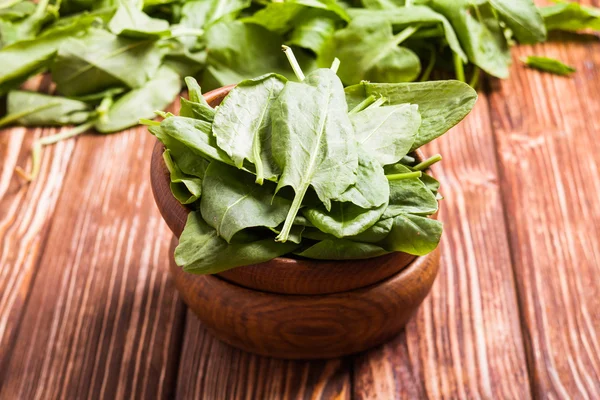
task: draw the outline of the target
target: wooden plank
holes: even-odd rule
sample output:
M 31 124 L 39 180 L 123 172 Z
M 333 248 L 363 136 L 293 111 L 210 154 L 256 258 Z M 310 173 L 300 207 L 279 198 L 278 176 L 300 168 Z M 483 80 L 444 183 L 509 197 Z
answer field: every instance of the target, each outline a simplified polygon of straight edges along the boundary
M 16 334 L 33 280 L 37 272 L 36 266 L 47 237 L 56 205 L 64 183 L 65 176 L 75 144 L 74 141 L 60 143 L 44 153 L 41 173 L 38 180 L 31 184 L 27 184 L 14 173 L 15 166 L 26 166 L 30 157 L 30 150 L 33 140 L 43 135 L 50 135 L 56 133 L 58 129 L 28 129 L 19 127 L 1 129 L 0 134 L 0 387 Z M 51 81 L 47 78 L 37 77 L 26 84 L 26 89 L 46 91 Z
M 515 289 L 497 176 L 497 168 L 488 110 L 488 99 L 481 93 L 475 109 L 464 121 L 445 136 L 428 146 L 426 154 L 440 153 L 445 157 L 436 173 L 441 182 L 444 196 L 441 217 L 445 224 L 440 273 L 431 293 L 407 328 L 405 333 L 392 342 L 357 358 L 354 369 L 354 394 L 357 399 L 472 398 L 529 398 L 530 391 L 519 321 Z
M 600 98 L 600 45 L 597 38 L 571 37 L 572 41 L 517 48 L 514 59 L 533 54 L 554 57 L 575 66 L 578 72 L 568 79 L 527 69 L 516 63 L 513 67 L 511 80 L 494 83 L 495 90 L 491 98 L 493 123 L 500 156 L 503 195 L 507 210 L 515 273 L 524 323 L 530 366 L 535 377 L 533 392 L 539 398 L 600 398 L 600 245 L 600 142 Z
M 149 161 L 154 139 L 143 127 L 112 135 L 85 135 L 78 139 L 43 254 L 35 267 L 38 271 L 5 375 L 5 379 L 0 398 L 168 398 L 173 394 L 175 375 L 180 345 L 184 309 L 168 276 L 167 268 L 170 233 L 155 208 L 148 177 Z M 58 152 L 73 146 L 70 141 L 50 150 Z M 48 202 L 42 192 L 31 201 Z M 47 165 L 42 169 L 52 175 Z
M 226 399 L 230 400 L 249 399 L 277 400 L 282 399 L 331 399 L 342 400 L 350 398 L 350 365 L 348 360 L 335 359 L 328 361 L 290 361 L 268 358 L 250 354 L 236 349 L 218 341 L 205 330 L 194 314 L 188 311 L 184 342 L 179 369 L 177 392 L 177 399 Z

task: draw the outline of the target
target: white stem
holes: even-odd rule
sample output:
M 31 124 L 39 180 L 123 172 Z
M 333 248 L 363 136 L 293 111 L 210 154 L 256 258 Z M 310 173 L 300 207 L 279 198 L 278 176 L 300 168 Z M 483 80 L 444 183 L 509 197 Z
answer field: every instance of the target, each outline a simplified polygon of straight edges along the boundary
M 300 66 L 295 57 L 291 48 L 285 45 L 282 45 L 282 49 L 284 52 L 289 61 L 292 68 L 299 81 L 303 81 L 305 79 L 305 75 L 304 75 Z

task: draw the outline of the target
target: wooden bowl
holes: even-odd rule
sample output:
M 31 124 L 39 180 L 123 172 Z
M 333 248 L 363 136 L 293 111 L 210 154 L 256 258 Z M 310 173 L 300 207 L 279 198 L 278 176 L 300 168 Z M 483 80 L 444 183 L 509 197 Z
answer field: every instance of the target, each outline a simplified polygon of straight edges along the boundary
M 439 250 L 426 256 L 418 257 L 399 252 L 365 260 L 339 261 L 324 261 L 279 257 L 264 263 L 235 268 L 216 275 L 196 275 L 185 272 L 171 260 L 171 272 L 184 300 L 211 332 L 225 342 L 250 352 L 281 358 L 328 358 L 358 352 L 385 342 L 399 332 L 421 303 L 431 288 L 439 267 Z M 190 210 L 178 202 L 171 193 L 169 174 L 162 157 L 163 145 L 158 141 L 151 157 L 151 181 L 154 197 L 162 216 L 174 235 L 172 246 L 174 250 Z M 204 95 L 211 106 L 217 106 L 231 89 L 232 85 L 209 92 Z

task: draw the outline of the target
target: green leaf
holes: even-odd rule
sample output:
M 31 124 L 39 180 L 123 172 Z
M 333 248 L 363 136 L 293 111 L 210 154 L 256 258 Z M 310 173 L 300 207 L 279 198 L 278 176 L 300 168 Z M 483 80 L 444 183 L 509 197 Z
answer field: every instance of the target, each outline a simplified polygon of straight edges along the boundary
M 73 38 L 66 41 L 60 48 L 57 59 L 52 68 L 52 75 L 59 91 L 64 94 L 70 96 L 88 94 L 111 87 L 125 85 L 131 88 L 137 88 L 141 87 L 154 76 L 162 60 L 162 52 L 158 51 L 154 40 L 134 40 L 117 36 L 105 31 L 93 28 L 88 34 L 79 39 Z
M 273 107 L 273 130 L 279 134 L 272 136 L 272 153 L 282 171 L 277 190 L 287 186 L 293 187 L 295 192 L 294 201 L 279 239 L 285 241 L 308 188 L 312 186 L 321 201 L 329 210 L 331 200 L 340 196 L 356 179 L 355 174 L 358 164 L 358 160 L 354 138 L 354 132 L 347 113 L 347 107 L 342 84 L 333 71 L 326 69 L 319 69 L 308 75 L 302 84 L 288 81 Z
M 203 180 L 203 195 L 201 199 L 200 207 L 203 219 L 211 226 L 216 229 L 218 235 L 229 242 L 237 232 L 247 228 L 256 227 L 264 227 L 275 228 L 283 222 L 292 202 L 279 196 L 272 196 L 276 186 L 268 181 L 263 186 L 255 184 L 253 175 L 218 162 L 212 162 L 208 168 Z
M 385 239 L 391 230 L 393 226 L 394 218 L 390 218 L 386 219 L 381 219 L 372 226 L 363 232 L 357 235 L 346 238 L 357 242 L 372 243 L 376 243 L 381 241 Z
M 202 92 L 200 87 L 195 79 L 191 77 L 186 77 L 185 81 L 188 88 L 189 99 L 181 98 L 180 116 L 203 120 L 207 122 L 213 122 L 215 114 L 215 109 L 210 106 L 202 95 Z
M 443 28 L 442 33 L 452 51 L 458 55 L 463 61 L 467 62 L 467 57 L 460 44 L 454 29 L 446 17 L 426 6 L 414 5 L 410 7 L 406 7 L 381 10 L 349 9 L 350 16 L 354 18 L 365 18 L 371 20 L 373 24 L 381 24 L 385 21 L 389 22 L 395 31 L 399 31 L 408 27 L 418 25 L 421 29 L 434 28 L 440 26 Z
M 251 16 L 243 19 L 241 21 L 260 25 L 273 32 L 280 34 L 284 34 L 296 26 L 306 24 L 312 17 L 328 15 L 345 21 L 351 21 L 345 10 L 334 0 L 290 0 L 283 2 L 273 2 L 267 3 L 266 7 L 258 11 Z
M 4 118 L 0 119 L 0 126 L 6 125 L 10 123 L 15 123 L 26 126 L 49 125 L 68 125 L 72 124 L 77 125 L 86 122 L 90 117 L 93 112 L 86 103 L 79 101 L 57 96 L 52 96 L 33 92 L 23 91 L 10 91 L 7 97 L 7 114 Z
M 38 35 L 42 28 L 42 27 L 58 17 L 58 14 L 56 8 L 50 4 L 49 0 L 40 0 L 31 14 L 27 15 L 24 19 L 17 21 L 9 22 L 0 18 L 0 32 L 2 35 L 2 44 L 5 46 L 18 41 L 33 39 Z
M 322 205 L 315 207 L 309 207 L 302 210 L 303 215 L 317 228 L 338 238 L 342 238 L 357 235 L 363 232 L 375 224 L 381 217 L 386 208 L 386 203 L 376 208 L 370 209 L 364 209 L 352 203 L 348 202 L 343 203 L 339 202 L 333 202 L 329 211 Z
M 0 94 L 4 93 L 9 89 L 18 86 L 28 78 L 33 75 L 44 70 L 51 64 L 60 45 L 71 37 L 83 31 L 87 30 L 93 21 L 93 18 L 85 17 L 77 19 L 70 25 L 49 29 L 35 39 L 17 42 L 5 47 L 0 50 L 0 88 Z
M 532 0 L 489 0 L 491 4 L 500 15 L 500 17 L 512 31 L 519 42 L 525 44 L 535 44 L 546 40 L 546 28 L 541 14 Z
M 357 150 L 358 154 L 358 167 L 356 171 L 356 182 L 347 189 L 338 197 L 333 200 L 344 202 L 350 202 L 365 209 L 368 209 L 381 206 L 389 200 L 389 189 L 388 182 L 383 169 L 381 165 L 375 157 L 368 151 L 359 146 Z
M 347 28 L 337 31 L 327 43 L 322 51 L 318 56 L 317 62 L 320 67 L 329 67 L 336 56 L 341 62 L 338 72 L 340 79 L 346 84 L 354 84 L 364 80 L 383 82 L 390 80 L 397 82 L 410 81 L 416 79 L 420 72 L 420 61 L 417 55 L 407 48 L 398 47 L 399 43 L 406 39 L 415 28 L 406 28 L 412 31 L 404 31 L 394 37 L 390 22 L 384 21 L 375 25 L 370 18 L 359 17 L 352 20 Z
M 431 192 L 437 197 L 439 190 L 440 186 L 440 182 L 436 179 L 430 175 L 423 173 L 420 179 Z
M 167 107 L 175 98 L 180 91 L 181 85 L 179 75 L 167 67 L 161 67 L 156 74 L 153 79 L 149 81 L 140 88 L 132 90 L 121 97 L 112 105 L 105 117 L 100 119 L 95 128 L 100 132 L 107 133 L 119 131 L 138 124 L 140 119 L 147 118 L 153 118 L 155 110 L 161 110 Z
M 381 165 L 393 164 L 399 161 L 410 151 L 416 139 L 421 122 L 421 117 L 418 111 L 418 106 L 413 104 L 400 104 L 391 106 L 368 108 L 351 116 L 357 140 L 361 147 L 374 156 Z
M 565 76 L 575 72 L 577 70 L 573 67 L 563 63 L 556 59 L 546 57 L 534 56 L 529 56 L 521 60 L 524 64 L 531 68 L 559 75 Z
M 317 9 L 306 9 L 300 13 L 295 20 L 293 29 L 287 44 L 292 45 L 311 50 L 316 54 L 322 53 L 326 43 L 333 35 L 336 28 L 336 24 L 339 19 L 333 13 Z
M 216 111 L 213 126 L 213 133 L 217 140 L 217 145 L 232 158 L 239 169 L 243 166 L 244 160 L 248 160 L 256 166 L 256 180 L 260 185 L 265 178 L 270 179 L 276 177 L 280 172 L 271 154 L 271 136 L 272 132 L 271 115 L 271 110 L 276 99 L 282 91 L 287 80 L 280 75 L 270 74 L 257 78 L 243 81 L 230 91 Z
M 305 6 L 293 1 L 287 1 L 285 2 L 270 2 L 263 8 L 259 10 L 251 16 L 243 18 L 241 21 L 248 23 L 260 25 L 272 32 L 282 35 L 292 29 L 294 23 L 300 13 L 305 10 Z
M 399 251 L 418 256 L 426 255 L 435 249 L 438 245 L 443 230 L 443 226 L 441 222 L 429 218 L 407 214 L 400 214 L 394 218 L 394 224 L 389 234 L 383 241 L 379 243 L 383 248 L 389 251 Z
M 509 66 L 511 62 L 509 47 L 495 10 L 486 2 L 475 3 L 470 0 L 431 0 L 430 5 L 434 10 L 444 15 L 452 24 L 469 60 L 488 73 L 499 78 L 507 78 L 509 74 Z
M 477 99 L 477 94 L 474 89 L 464 83 L 456 81 L 433 81 L 429 82 L 388 84 L 380 84 L 365 82 L 345 88 L 349 108 L 353 108 L 369 96 L 385 97 L 390 105 L 409 103 L 418 105 L 421 118 L 421 123 L 417 137 L 412 147 L 411 151 L 425 144 L 442 135 L 459 122 L 471 111 Z
M 176 199 L 183 204 L 191 204 L 200 198 L 202 190 L 202 180 L 198 177 L 185 174 L 181 170 L 173 160 L 171 156 L 170 150 L 167 149 L 163 154 L 163 158 L 170 174 L 170 189 Z
M 220 23 L 213 26 L 206 32 L 206 41 L 208 50 L 207 65 L 203 83 L 203 87 L 212 88 L 237 83 L 244 80 L 253 78 L 270 73 L 274 73 L 285 76 L 292 74 L 292 70 L 286 60 L 281 53 L 282 38 L 260 26 L 252 24 L 247 24 L 238 21 L 230 23 Z
M 116 12 L 110 21 L 108 25 L 109 30 L 113 33 L 120 36 L 141 39 L 156 39 L 170 35 L 169 22 L 165 20 L 150 17 L 145 13 L 139 9 L 133 4 L 127 1 L 122 1 Z
M 278 243 L 270 239 L 259 240 L 254 242 L 229 244 L 217 235 L 216 231 L 203 221 L 198 212 L 191 212 L 175 252 L 175 258 L 176 264 L 182 267 L 184 271 L 199 274 L 215 274 L 233 268 L 241 266 L 261 263 L 294 251 L 299 246 L 294 243 Z
M 400 214 L 433 215 L 438 209 L 438 203 L 436 197 L 428 187 L 418 178 L 408 179 L 394 180 L 389 182 L 389 187 L 390 193 L 389 204 L 383 215 L 384 219 L 395 217 Z M 411 172 L 409 168 L 398 164 L 387 170 L 386 173 L 391 174 Z
M 557 4 L 540 8 L 547 30 L 577 31 L 587 29 L 600 30 L 600 9 L 594 7 L 584 6 L 574 2 L 560 2 Z
M 231 16 L 235 16 L 242 10 L 250 6 L 252 0 L 212 0 L 211 5 L 205 25 L 209 25 L 217 22 L 226 17 Z
M 161 122 L 160 127 L 150 127 L 149 129 L 158 137 L 163 135 L 167 135 L 179 142 L 192 149 L 206 158 L 219 161 L 233 166 L 235 164 L 228 155 L 217 146 L 216 140 L 212 134 L 211 124 L 207 122 L 190 118 L 182 117 L 170 117 L 165 119 Z
M 385 249 L 373 244 L 356 242 L 345 239 L 326 239 L 300 252 L 294 253 L 300 256 L 313 259 L 328 260 L 346 260 L 367 259 L 383 255 L 389 253 Z
M 14 4 L 7 4 L 4 2 L 0 2 L 0 19 L 7 21 L 16 21 L 25 18 L 33 13 L 36 9 L 36 4 L 32 1 L 21 1 L 18 0 L 14 1 L 8 1 Z
M 185 144 L 166 134 L 164 129 L 159 126 L 149 126 L 148 130 L 159 139 L 170 153 L 171 157 L 178 167 L 184 174 L 201 178 L 203 178 L 209 162 L 202 153 L 189 147 Z

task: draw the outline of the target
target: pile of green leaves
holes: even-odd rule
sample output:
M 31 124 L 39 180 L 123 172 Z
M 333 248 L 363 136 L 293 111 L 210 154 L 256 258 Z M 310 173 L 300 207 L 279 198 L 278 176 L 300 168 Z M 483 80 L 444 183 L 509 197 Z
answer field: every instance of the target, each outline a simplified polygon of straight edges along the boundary
M 207 90 L 273 72 L 292 78 L 292 70 L 278 55 L 281 44 L 293 46 L 305 71 L 329 66 L 335 57 L 341 60 L 339 75 L 344 85 L 357 84 L 363 80 L 383 82 L 427 81 L 433 69 L 453 71 L 458 79 L 476 85 L 480 70 L 500 78 L 507 77 L 511 60 L 509 49 L 513 43 L 536 43 L 546 40 L 547 29 L 567 30 L 599 29 L 600 15 L 597 9 L 561 2 L 549 7 L 537 8 L 531 0 L 167 0 L 0 0 L 0 96 L 7 95 L 7 113 L 0 121 L 0 125 L 79 125 L 75 130 L 42 140 L 34 145 L 34 172 L 39 168 L 39 152 L 42 146 L 80 133 L 92 128 L 101 133 L 111 133 L 135 125 L 140 118 L 150 118 L 154 109 L 164 109 L 181 89 L 183 76 L 196 76 Z M 31 76 L 50 71 L 57 95 L 52 96 L 16 90 Z M 536 68 L 556 72 L 556 63 L 536 63 Z
M 439 183 L 423 171 L 442 158 L 438 155 L 421 162 L 415 160 L 413 151 L 444 133 L 468 114 L 478 95 L 470 86 L 455 80 L 418 83 L 380 84 L 365 82 L 345 88 L 336 73 L 340 61 L 334 61 L 332 67 L 313 70 L 306 77 L 290 55 L 299 83 L 273 73 L 240 82 L 215 110 L 206 103 L 195 80 L 187 78 L 190 100 L 182 99 L 180 115 L 164 114 L 161 122 L 146 121 L 150 131 L 165 145 L 164 160 L 170 172 L 172 193 L 192 210 L 175 252 L 175 262 L 189 272 L 207 274 L 245 265 L 263 262 L 278 256 L 291 254 L 312 259 L 364 259 L 398 251 L 423 256 L 437 247 L 442 231 L 442 223 L 429 217 L 438 211 Z

